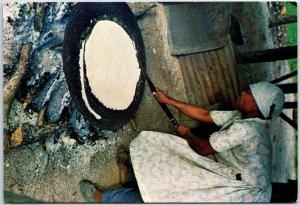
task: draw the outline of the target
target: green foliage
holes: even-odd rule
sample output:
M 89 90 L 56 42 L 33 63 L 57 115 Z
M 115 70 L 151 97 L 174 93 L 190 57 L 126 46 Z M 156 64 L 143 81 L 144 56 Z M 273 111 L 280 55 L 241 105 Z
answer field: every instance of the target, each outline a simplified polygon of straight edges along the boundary
M 290 23 L 292 24 L 288 24 L 287 29 L 287 44 L 290 45 L 297 45 L 297 23 Z M 286 3 L 287 12 L 287 16 L 292 16 L 297 15 L 297 7 L 289 3 Z M 293 60 L 289 60 L 289 63 L 292 71 L 298 70 L 297 69 L 297 59 L 291 59 Z

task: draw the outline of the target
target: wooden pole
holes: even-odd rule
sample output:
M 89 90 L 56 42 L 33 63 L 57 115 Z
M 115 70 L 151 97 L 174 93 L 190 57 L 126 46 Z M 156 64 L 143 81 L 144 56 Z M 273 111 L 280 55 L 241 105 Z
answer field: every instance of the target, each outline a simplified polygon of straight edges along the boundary
M 264 62 L 268 62 L 281 60 L 297 58 L 297 46 L 286 46 L 288 47 L 283 47 L 279 48 L 262 50 L 258 51 L 239 53 L 236 56 L 236 60 L 238 64 L 257 63 Z
M 297 93 L 297 83 L 288 83 L 286 84 L 277 84 L 278 87 L 282 89 L 283 93 L 287 94 L 290 93 Z
M 292 77 L 297 76 L 297 71 L 293 71 L 293 72 L 278 78 L 271 81 L 272 82 L 269 82 L 274 84 L 282 81 Z
M 286 109 L 292 109 L 297 108 L 297 102 L 285 102 L 283 108 Z
M 293 128 L 297 130 L 297 123 L 292 120 L 287 116 L 283 113 L 282 114 L 281 112 L 280 117 L 293 127 Z
M 269 21 L 269 28 L 271 28 L 276 26 L 285 25 L 283 24 L 296 23 L 297 21 L 297 16 L 287 16 L 285 17 L 281 17 L 277 19 Z

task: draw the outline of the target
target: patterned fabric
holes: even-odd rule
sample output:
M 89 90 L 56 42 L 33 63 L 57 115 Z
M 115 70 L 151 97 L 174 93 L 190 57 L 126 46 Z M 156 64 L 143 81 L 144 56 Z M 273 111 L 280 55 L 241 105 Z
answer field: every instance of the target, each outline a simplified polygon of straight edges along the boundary
M 235 110 L 236 111 L 211 111 L 210 114 L 215 124 L 219 126 L 222 126 L 227 123 L 230 122 L 235 119 L 241 119 L 241 113 L 239 111 Z
M 271 195 L 270 172 L 271 168 L 271 156 L 272 150 L 269 138 L 265 133 L 265 125 L 263 120 L 255 119 L 249 119 L 243 120 L 239 119 L 240 114 L 236 112 L 232 113 L 217 111 L 212 113 L 213 119 L 219 119 L 219 123 L 224 125 L 220 131 L 213 134 L 210 138 L 210 143 L 219 152 L 213 156 L 215 160 L 199 155 L 190 148 L 187 141 L 177 136 L 155 132 L 142 131 L 131 143 L 130 146 L 131 157 L 134 170 L 142 197 L 145 202 L 269 202 Z M 242 181 L 236 179 L 236 174 L 241 174 Z

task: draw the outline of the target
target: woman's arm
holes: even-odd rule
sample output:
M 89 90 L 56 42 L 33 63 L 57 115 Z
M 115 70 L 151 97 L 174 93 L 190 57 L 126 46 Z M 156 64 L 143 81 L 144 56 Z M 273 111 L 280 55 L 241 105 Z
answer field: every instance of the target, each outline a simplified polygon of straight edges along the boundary
M 181 125 L 176 128 L 176 130 L 177 134 L 181 137 L 187 140 L 187 141 L 189 145 L 194 151 L 200 155 L 205 156 L 215 153 L 217 153 L 216 152 L 210 144 L 209 140 L 207 139 L 201 139 L 201 138 L 194 135 L 193 135 L 188 127 L 182 126 Z
M 170 97 L 162 91 L 157 88 L 157 90 L 154 94 L 158 101 L 174 107 L 187 116 L 191 117 L 192 118 L 201 122 L 212 123 L 214 123 L 210 115 L 210 111 L 204 108 L 197 106 L 185 103 L 177 100 Z

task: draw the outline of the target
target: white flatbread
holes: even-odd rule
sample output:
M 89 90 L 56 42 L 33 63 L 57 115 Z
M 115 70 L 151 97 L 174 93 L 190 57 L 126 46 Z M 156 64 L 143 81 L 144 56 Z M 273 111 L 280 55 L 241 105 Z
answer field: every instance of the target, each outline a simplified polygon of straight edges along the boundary
M 107 20 L 103 20 L 97 22 L 86 42 L 85 48 L 85 52 L 86 74 L 91 91 L 102 104 L 109 109 L 118 110 L 123 110 L 128 108 L 132 102 L 134 98 L 137 83 L 140 76 L 140 70 L 134 43 L 124 29 L 115 22 Z M 83 51 L 84 41 L 80 53 L 80 65 L 82 71 L 83 69 Z M 83 97 L 88 108 L 91 109 L 85 96 Z M 83 76 L 83 71 L 79 74 Z M 84 90 L 81 95 L 85 95 Z

